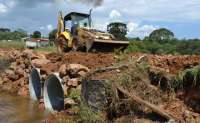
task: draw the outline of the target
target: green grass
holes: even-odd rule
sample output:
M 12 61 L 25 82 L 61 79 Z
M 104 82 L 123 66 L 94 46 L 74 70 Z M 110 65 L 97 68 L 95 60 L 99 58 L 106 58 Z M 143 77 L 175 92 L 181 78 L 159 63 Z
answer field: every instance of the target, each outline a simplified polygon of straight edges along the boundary
M 187 55 L 195 54 L 199 55 L 200 54 L 200 50 L 199 45 L 200 47 L 200 41 L 190 40 L 174 40 L 176 39 L 169 41 L 162 41 L 164 42 L 156 41 L 131 41 L 129 46 L 125 49 L 125 52 L 140 52 L 156 54 L 170 54 L 174 55 L 179 54 L 189 54 Z
M 38 51 L 51 52 L 57 52 L 57 48 L 54 46 L 49 46 L 45 47 L 36 48 L 33 50 Z
M 20 49 L 20 50 L 25 48 L 25 43 L 21 41 L 17 41 L 7 42 L 0 41 L 0 48 L 11 49 L 9 48 L 19 49 Z
M 68 97 L 69 98 L 77 100 L 81 100 L 81 90 L 77 89 L 72 89 Z
M 75 113 L 75 115 L 71 117 L 65 116 L 60 116 L 56 118 L 56 123 L 102 123 L 104 122 L 103 118 L 104 119 L 101 112 L 96 112 L 92 111 L 92 109 L 85 104 L 82 103 L 77 107 L 74 108 L 78 108 L 74 110 L 77 110 L 78 109 L 78 111 L 79 112 Z
M 200 73 L 200 65 L 199 65 L 197 66 L 196 66 L 192 68 L 187 69 L 179 73 L 173 80 L 172 84 L 172 88 L 174 88 L 176 90 L 186 88 L 190 86 L 190 87 L 194 87 L 199 86 L 200 82 L 199 83 Z
M 92 111 L 92 109 L 85 104 L 82 103 L 80 106 L 80 110 L 77 115 L 76 120 L 76 122 L 81 123 L 103 123 L 103 119 L 100 112 L 96 112 Z
M 6 42 L 0 41 L 0 48 L 9 49 L 14 48 L 12 49 L 17 49 L 21 50 L 25 49 L 25 42 L 19 41 Z M 36 48 L 33 50 L 37 51 L 52 52 L 57 52 L 57 48 L 54 46 L 49 46 L 45 47 Z

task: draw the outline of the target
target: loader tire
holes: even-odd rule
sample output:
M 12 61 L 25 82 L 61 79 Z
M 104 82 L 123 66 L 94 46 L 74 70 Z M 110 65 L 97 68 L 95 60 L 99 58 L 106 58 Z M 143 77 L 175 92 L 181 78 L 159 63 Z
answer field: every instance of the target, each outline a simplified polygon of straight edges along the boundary
M 59 53 L 63 53 L 68 52 L 72 49 L 68 47 L 68 42 L 64 37 L 60 37 L 56 40 L 58 40 L 57 43 L 57 49 Z

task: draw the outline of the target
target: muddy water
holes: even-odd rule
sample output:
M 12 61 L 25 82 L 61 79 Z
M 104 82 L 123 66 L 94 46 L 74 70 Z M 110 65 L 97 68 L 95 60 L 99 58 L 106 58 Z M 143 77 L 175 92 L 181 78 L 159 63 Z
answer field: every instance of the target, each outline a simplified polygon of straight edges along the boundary
M 47 113 L 40 110 L 39 111 L 38 104 L 37 104 L 29 99 L 19 98 L 21 97 L 15 97 L 5 93 L 0 92 L 0 123 L 38 123 L 42 121 L 47 115 Z

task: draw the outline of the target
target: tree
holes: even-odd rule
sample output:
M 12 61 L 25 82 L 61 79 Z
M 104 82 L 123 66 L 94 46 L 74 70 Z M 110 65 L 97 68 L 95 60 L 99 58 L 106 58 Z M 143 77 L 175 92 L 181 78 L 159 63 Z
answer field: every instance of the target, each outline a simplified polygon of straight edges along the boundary
M 0 32 L 10 32 L 10 29 L 6 28 L 0 28 Z
M 153 41 L 166 41 L 174 39 L 174 33 L 171 31 L 165 28 L 160 28 L 162 29 L 155 30 L 149 35 L 149 39 Z
M 140 41 L 142 40 L 138 37 L 134 37 L 136 38 L 129 38 L 129 41 Z
M 11 33 L 10 29 L 6 28 L 0 28 L 0 40 L 21 40 L 22 38 L 27 37 L 27 32 L 22 29 L 18 29 L 12 32 Z
M 20 29 L 18 29 L 13 32 L 12 31 L 12 35 L 13 39 L 17 39 L 20 40 L 20 39 L 28 36 L 27 32 L 25 30 L 18 28 Z
M 144 41 L 149 41 L 151 39 L 147 36 L 145 36 L 143 40 Z
M 54 41 L 56 39 L 57 29 L 52 30 L 49 34 L 49 39 L 50 41 Z
M 115 38 L 119 39 L 120 40 L 127 40 L 126 36 L 127 32 L 127 28 L 126 24 L 119 22 L 113 22 L 115 23 L 110 23 L 107 27 L 107 31 L 115 36 Z
M 41 32 L 40 31 L 36 31 L 32 33 L 34 34 L 30 37 L 35 38 L 41 38 Z

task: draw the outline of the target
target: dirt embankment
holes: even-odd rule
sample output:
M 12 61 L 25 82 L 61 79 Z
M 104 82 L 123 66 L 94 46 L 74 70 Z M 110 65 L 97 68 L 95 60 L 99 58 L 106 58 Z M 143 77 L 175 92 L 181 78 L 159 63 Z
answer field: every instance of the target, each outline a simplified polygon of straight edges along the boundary
M 115 64 L 116 59 L 115 59 L 113 54 L 111 53 L 91 53 L 75 52 L 69 52 L 69 53 L 62 55 L 58 55 L 57 53 L 53 53 L 46 55 L 47 59 L 51 60 L 54 63 L 58 63 L 59 61 L 59 64 L 81 64 L 89 68 L 90 69 L 95 69 L 95 68 L 111 66 L 114 62 Z
M 72 52 L 62 55 L 55 53 L 40 52 L 36 52 L 29 50 L 20 51 L 16 50 L 2 50 L 4 49 L 0 50 L 0 56 L 4 58 L 9 59 L 10 65 L 6 71 L 0 76 L 2 76 L 1 85 L 4 90 L 12 91 L 12 92 L 24 95 L 28 95 L 28 75 L 33 67 L 36 67 L 41 69 L 42 79 L 45 80 L 49 74 L 51 74 L 55 72 L 59 72 L 59 68 L 64 64 L 68 65 L 71 64 L 80 64 L 85 66 L 89 68 L 90 69 L 95 69 L 101 67 L 111 66 L 115 61 L 113 54 L 109 53 L 96 53 L 98 54 L 92 53 Z M 22 92 L 17 92 L 22 88 L 23 88 Z
M 41 69 L 42 79 L 45 80 L 50 73 L 57 72 L 62 72 L 62 69 L 71 64 L 80 64 L 92 70 L 99 68 L 111 66 L 116 63 L 119 59 L 114 54 L 110 53 L 92 53 L 74 52 L 70 52 L 63 55 L 60 55 L 56 53 L 36 52 L 29 50 L 22 51 L 12 50 L 0 50 L 0 56 L 3 57 L 9 58 L 10 65 L 6 71 L 1 75 L 0 83 L 1 89 L 11 92 L 19 94 L 17 95 L 27 96 L 29 95 L 28 88 L 28 76 L 33 66 Z M 163 108 L 180 119 L 185 122 L 200 122 L 199 118 L 200 118 L 199 114 L 194 112 L 190 107 L 183 102 L 185 101 L 175 97 L 172 99 L 173 94 L 164 92 L 157 86 L 149 85 L 145 83 L 148 78 L 145 73 L 136 70 L 136 68 L 129 68 L 130 69 L 112 71 L 107 73 L 103 73 L 93 77 L 96 79 L 101 78 L 119 78 L 122 74 L 123 76 L 120 80 L 124 80 L 129 81 L 130 77 L 135 76 L 130 80 L 136 82 L 132 83 L 133 88 L 131 92 L 137 94 L 143 99 L 158 106 Z M 144 55 L 145 55 L 151 68 L 158 68 L 164 71 L 169 74 L 175 75 L 184 70 L 200 64 L 200 56 L 186 56 L 156 55 L 144 54 L 138 53 L 127 55 L 136 58 L 136 59 Z M 138 113 L 132 120 L 145 119 L 145 114 Z M 121 119 L 120 118 L 116 120 L 116 122 Z M 77 88 L 78 84 L 74 86 Z M 150 110 L 145 110 L 148 112 Z M 128 76 L 124 76 L 126 74 Z M 73 86 L 73 84 L 69 86 Z
M 165 71 L 172 74 L 176 74 L 186 69 L 191 68 L 195 66 L 200 64 L 200 56 L 195 55 L 191 56 L 193 55 L 179 55 L 175 56 L 169 55 L 150 55 L 148 56 L 150 60 L 149 60 L 151 65 L 157 67 L 164 69 Z

